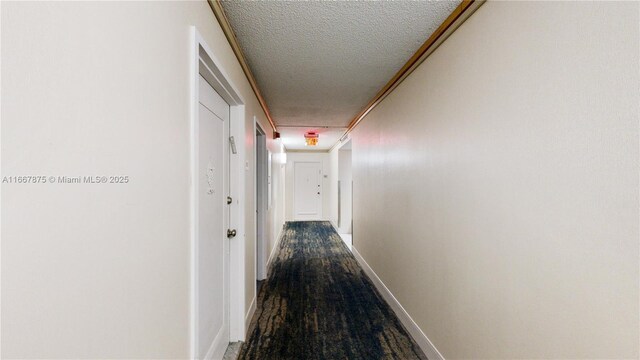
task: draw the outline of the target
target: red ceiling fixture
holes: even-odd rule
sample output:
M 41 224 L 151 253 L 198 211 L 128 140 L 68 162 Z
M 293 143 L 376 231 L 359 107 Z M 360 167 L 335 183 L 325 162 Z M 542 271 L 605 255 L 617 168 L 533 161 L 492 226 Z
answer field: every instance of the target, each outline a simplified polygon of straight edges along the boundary
M 308 132 L 304 134 L 305 140 L 307 146 L 316 146 L 318 142 L 319 134 L 315 132 L 311 131 Z

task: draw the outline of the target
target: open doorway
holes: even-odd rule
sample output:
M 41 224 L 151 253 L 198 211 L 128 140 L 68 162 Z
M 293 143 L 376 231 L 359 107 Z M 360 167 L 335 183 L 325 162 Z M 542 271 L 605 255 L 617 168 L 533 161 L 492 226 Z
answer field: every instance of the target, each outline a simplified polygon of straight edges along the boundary
M 340 235 L 350 249 L 352 245 L 352 238 L 353 218 L 352 214 L 353 194 L 352 167 L 352 148 L 351 139 L 339 149 L 338 158 L 338 231 Z
M 266 135 L 264 131 L 256 121 L 255 130 L 255 135 L 256 183 L 256 250 L 256 295 L 260 288 L 261 281 L 267 278 L 267 229 L 266 229 L 268 205 L 268 153 L 266 145 Z

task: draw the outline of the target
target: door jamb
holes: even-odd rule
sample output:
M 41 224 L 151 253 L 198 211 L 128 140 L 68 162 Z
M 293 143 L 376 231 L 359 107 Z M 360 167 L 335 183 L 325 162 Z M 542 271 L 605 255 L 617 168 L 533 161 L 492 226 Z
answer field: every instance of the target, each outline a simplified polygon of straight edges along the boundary
M 353 151 L 352 150 L 352 139 L 349 137 L 342 141 L 336 151 L 338 151 L 338 174 L 337 178 L 340 179 L 341 175 L 339 169 L 340 169 L 341 161 L 340 151 Z M 351 169 L 352 182 L 348 184 L 342 184 L 343 186 L 347 186 L 351 187 L 351 198 L 347 200 L 350 201 L 351 205 L 351 215 L 350 213 L 351 222 L 346 226 L 350 227 L 350 231 L 348 234 L 352 235 L 353 239 L 353 166 L 352 164 Z M 340 196 L 341 192 L 340 187 L 338 190 L 338 220 L 336 225 L 336 229 L 341 233 L 343 233 L 344 226 L 341 222 L 341 217 L 342 205 Z M 343 148 L 348 145 L 351 145 L 351 149 L 343 150 Z M 338 179 L 338 188 L 341 184 L 341 181 Z M 351 161 L 353 161 L 353 153 L 349 156 L 351 156 Z
M 254 209 L 257 209 L 254 213 L 254 228 L 256 231 L 256 242 L 254 258 L 255 280 L 261 280 L 266 278 L 266 254 L 268 234 L 267 230 L 268 214 L 268 207 L 265 201 L 265 190 L 269 191 L 265 188 L 264 184 L 260 185 L 262 187 L 262 191 L 259 195 L 257 190 L 258 184 L 257 180 L 259 176 L 261 181 L 266 181 L 267 168 L 268 164 L 263 164 L 264 167 L 261 175 L 258 171 L 258 162 L 264 160 L 258 158 L 258 146 L 262 146 L 258 142 L 258 132 L 265 137 L 264 151 L 264 155 L 266 155 L 268 151 L 266 140 L 266 132 L 258 122 L 256 117 L 254 115 L 253 119 L 254 149 L 253 153 L 254 159 L 254 171 L 256 183 L 253 188 L 254 194 Z M 264 221 L 262 225 L 263 239 L 259 239 L 257 235 L 258 223 L 258 210 L 262 210 L 264 213 L 263 217 Z M 260 270 L 258 260 L 259 255 L 262 255 L 263 259 L 262 267 Z M 258 254 L 258 243 L 262 240 L 262 254 Z M 261 196 L 262 209 L 258 209 L 258 196 Z M 261 279 L 259 274 L 263 274 L 265 276 Z
M 189 344 L 190 358 L 195 359 L 197 355 L 197 281 L 197 196 L 195 187 L 197 179 L 197 152 L 198 106 L 199 96 L 198 81 L 201 73 L 209 83 L 223 98 L 230 105 L 229 135 L 235 138 L 237 153 L 229 155 L 229 191 L 233 201 L 229 209 L 229 227 L 237 229 L 237 236 L 229 241 L 229 278 L 228 309 L 230 341 L 243 341 L 246 333 L 244 317 L 245 291 L 245 226 L 244 222 L 245 194 L 244 162 L 246 157 L 245 150 L 245 102 L 222 65 L 195 26 L 191 26 L 190 87 L 190 167 L 189 171 L 190 187 L 189 207 L 190 213 L 189 306 Z

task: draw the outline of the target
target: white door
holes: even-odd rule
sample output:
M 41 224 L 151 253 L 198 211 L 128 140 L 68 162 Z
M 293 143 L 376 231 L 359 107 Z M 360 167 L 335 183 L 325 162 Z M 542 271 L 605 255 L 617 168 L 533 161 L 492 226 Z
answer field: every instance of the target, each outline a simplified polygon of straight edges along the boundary
M 228 290 L 229 262 L 228 258 L 229 248 L 229 240 L 226 235 L 229 216 L 226 200 L 228 193 L 228 154 L 229 106 L 201 75 L 199 85 L 199 117 L 197 133 L 198 141 L 197 186 L 198 212 L 197 219 L 197 315 L 196 319 L 197 339 L 196 346 L 198 359 L 210 358 L 221 359 L 229 341 Z
M 296 220 L 322 220 L 322 162 L 295 162 L 294 167 L 294 216 Z

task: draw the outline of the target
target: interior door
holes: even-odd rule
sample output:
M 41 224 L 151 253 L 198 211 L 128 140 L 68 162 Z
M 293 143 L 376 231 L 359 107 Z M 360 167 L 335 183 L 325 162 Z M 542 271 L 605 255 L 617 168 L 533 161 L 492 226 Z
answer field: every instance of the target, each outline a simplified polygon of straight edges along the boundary
M 197 344 L 198 358 L 222 358 L 229 341 L 228 295 L 229 291 L 229 240 L 226 235 L 229 217 L 226 201 L 229 183 L 228 156 L 229 106 L 215 90 L 200 75 L 199 84 L 198 156 L 197 190 L 198 202 L 197 230 L 198 234 L 197 249 Z
M 322 220 L 322 162 L 296 162 L 294 165 L 294 216 L 296 220 Z

